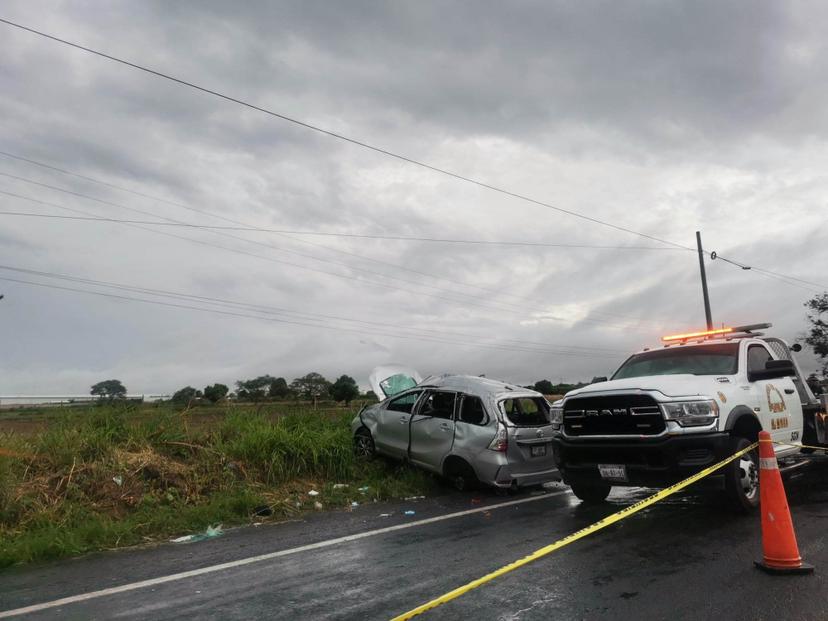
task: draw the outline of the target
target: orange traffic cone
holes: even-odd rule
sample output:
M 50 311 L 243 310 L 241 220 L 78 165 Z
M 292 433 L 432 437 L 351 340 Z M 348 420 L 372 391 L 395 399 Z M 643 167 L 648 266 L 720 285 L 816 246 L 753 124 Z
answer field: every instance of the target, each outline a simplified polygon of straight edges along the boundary
M 759 435 L 760 489 L 760 501 L 763 554 L 763 560 L 754 562 L 757 567 L 770 574 L 806 574 L 814 572 L 814 567 L 801 561 L 784 488 L 769 433 L 763 430 Z

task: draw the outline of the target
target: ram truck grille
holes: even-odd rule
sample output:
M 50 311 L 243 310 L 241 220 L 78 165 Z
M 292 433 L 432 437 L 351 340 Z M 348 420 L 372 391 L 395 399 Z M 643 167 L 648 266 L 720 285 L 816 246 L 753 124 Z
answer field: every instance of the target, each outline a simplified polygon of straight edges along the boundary
M 665 430 L 665 422 L 657 402 L 647 395 L 634 394 L 593 397 L 576 397 L 565 402 L 563 420 L 565 433 L 569 436 L 657 435 Z

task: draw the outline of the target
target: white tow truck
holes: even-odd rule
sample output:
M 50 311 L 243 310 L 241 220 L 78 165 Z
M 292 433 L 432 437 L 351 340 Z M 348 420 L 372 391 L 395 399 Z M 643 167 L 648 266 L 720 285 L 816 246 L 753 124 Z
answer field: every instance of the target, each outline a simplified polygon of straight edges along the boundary
M 791 352 L 802 350 L 797 344 L 790 348 L 782 339 L 764 336 L 759 330 L 770 328 L 772 324 L 759 324 L 663 337 L 663 346 L 635 353 L 623 363 L 611 378 L 570 392 L 554 404 L 551 413 L 555 436 L 553 440 L 558 469 L 577 497 L 586 502 L 603 502 L 613 486 L 665 487 L 715 463 L 756 441 L 760 430 L 767 430 L 778 444 L 774 445 L 781 469 L 794 469 L 805 463 L 803 444 L 828 446 L 828 416 L 807 385 Z M 735 508 L 748 512 L 758 505 L 758 458 L 754 450 L 724 467 L 718 476 Z

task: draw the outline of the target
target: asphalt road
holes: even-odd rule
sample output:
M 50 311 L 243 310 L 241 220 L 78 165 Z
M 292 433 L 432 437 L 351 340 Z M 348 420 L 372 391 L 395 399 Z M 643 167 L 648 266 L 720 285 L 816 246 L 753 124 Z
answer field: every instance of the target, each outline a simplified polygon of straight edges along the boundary
M 543 495 L 502 498 L 487 494 L 454 494 L 412 502 L 364 505 L 355 510 L 311 515 L 306 520 L 231 530 L 222 537 L 193 544 L 168 544 L 150 548 L 100 554 L 63 562 L 0 573 L 0 612 L 167 576 L 176 578 L 121 592 L 92 597 L 16 617 L 26 619 L 388 619 L 527 554 L 651 493 L 640 489 L 615 492 L 604 507 L 583 507 L 562 485 Z M 786 484 L 802 556 L 818 568 L 813 576 L 769 577 L 752 567 L 761 552 L 758 517 L 734 517 L 716 493 L 683 493 L 473 591 L 419 618 L 428 619 L 497 619 L 501 620 L 564 619 L 828 619 L 828 551 L 824 532 L 828 525 L 828 464 L 818 464 Z M 187 577 L 174 575 L 230 562 L 224 569 Z M 474 512 L 420 524 L 424 520 L 464 511 Z M 267 559 L 240 565 L 238 561 L 269 553 Z M 373 532 L 400 524 L 410 527 Z

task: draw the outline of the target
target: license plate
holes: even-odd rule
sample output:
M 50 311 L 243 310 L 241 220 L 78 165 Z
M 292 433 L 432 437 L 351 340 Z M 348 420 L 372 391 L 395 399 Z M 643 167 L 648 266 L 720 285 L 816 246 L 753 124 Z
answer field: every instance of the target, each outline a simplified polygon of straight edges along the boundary
M 613 465 L 599 464 L 598 467 L 600 475 L 604 480 L 613 481 L 627 482 L 627 478 L 626 467 L 623 465 Z
M 546 444 L 541 445 L 531 446 L 531 457 L 539 457 L 546 456 L 547 452 L 547 448 Z

